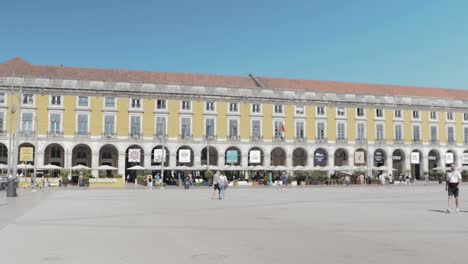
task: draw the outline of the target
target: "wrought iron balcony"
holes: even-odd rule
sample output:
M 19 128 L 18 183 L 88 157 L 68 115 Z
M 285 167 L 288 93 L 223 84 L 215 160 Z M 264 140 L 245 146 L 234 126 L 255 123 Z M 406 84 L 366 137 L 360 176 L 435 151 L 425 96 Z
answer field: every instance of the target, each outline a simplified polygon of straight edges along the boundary
M 273 136 L 272 141 L 275 142 L 284 142 L 285 140 L 285 138 L 281 136 Z
M 103 133 L 102 136 L 104 138 L 112 138 L 116 137 L 116 133 L 114 132 L 110 133 Z
M 134 133 L 130 133 L 129 136 L 130 139 L 139 139 L 143 138 L 143 134 L 142 133 L 132 132 Z
M 228 140 L 231 141 L 240 141 L 240 137 L 236 135 L 237 136 L 228 136 Z
M 218 138 L 216 136 L 212 135 L 204 135 L 204 139 L 207 141 L 214 141 Z
M 77 137 L 88 137 L 90 136 L 90 132 L 76 132 L 75 135 Z
M 413 139 L 412 142 L 413 144 L 418 145 L 422 144 L 422 141 L 419 139 Z
M 23 137 L 34 137 L 36 134 L 36 132 L 31 130 L 20 130 L 19 135 Z
M 261 136 L 251 136 L 250 139 L 251 142 L 259 142 L 263 141 L 263 137 Z
M 179 139 L 182 140 L 192 140 L 193 136 L 191 134 L 189 135 L 179 135 Z
M 386 144 L 386 140 L 384 139 L 376 139 L 375 142 L 375 144 L 382 145 L 382 144 Z
M 327 138 L 323 137 L 316 137 L 315 142 L 318 143 L 326 143 L 328 142 Z
M 307 142 L 307 138 L 305 137 L 295 137 L 295 142 Z
M 159 140 L 161 142 L 167 140 L 168 137 L 167 134 L 155 134 L 154 137 L 154 139 Z
M 394 144 L 398 144 L 403 145 L 405 143 L 403 139 L 394 139 L 393 142 Z
M 448 139 L 447 142 L 448 145 L 455 145 L 456 143 L 457 142 L 453 139 Z
M 429 142 L 430 145 L 439 145 L 439 140 L 432 140 L 432 138 Z
M 47 134 L 48 137 L 62 137 L 63 135 L 63 131 L 48 131 Z
M 348 143 L 348 142 L 347 138 L 337 138 L 336 141 L 336 143 L 340 144 L 344 144 Z
M 367 139 L 365 138 L 358 138 L 355 140 L 356 144 L 367 144 Z

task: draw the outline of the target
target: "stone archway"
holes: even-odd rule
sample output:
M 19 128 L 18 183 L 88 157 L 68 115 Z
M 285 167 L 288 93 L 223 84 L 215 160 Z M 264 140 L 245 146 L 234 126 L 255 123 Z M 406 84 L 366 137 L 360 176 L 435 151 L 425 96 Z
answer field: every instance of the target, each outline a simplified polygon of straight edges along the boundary
M 444 163 L 446 168 L 448 168 L 452 165 L 450 164 L 457 164 L 457 157 L 456 152 L 452 150 L 448 150 L 445 154 L 445 159 Z
M 374 151 L 374 157 L 373 162 L 375 167 L 379 167 L 387 165 L 386 164 L 386 152 L 382 149 L 378 149 Z
M 313 156 L 314 162 L 314 166 L 323 166 L 321 167 L 327 166 L 328 162 L 328 152 L 323 148 L 319 148 L 314 151 L 314 158 Z
M 3 164 L 8 164 L 9 162 L 8 148 L 2 143 L 0 143 L 0 163 Z
M 72 153 L 72 166 L 75 166 L 80 164 L 89 167 L 93 166 L 92 165 L 92 151 L 90 147 L 88 145 L 84 144 L 78 144 L 73 148 Z
M 254 166 L 258 165 L 263 166 L 264 164 L 264 153 L 262 149 L 258 147 L 253 147 L 249 150 L 248 155 L 248 166 Z
M 428 168 L 430 172 L 432 169 L 437 167 L 440 166 L 440 155 L 438 151 L 434 149 L 432 150 L 430 150 L 428 154 Z
M 208 165 L 208 160 L 210 166 L 217 166 L 218 164 L 218 152 L 216 148 L 212 146 L 209 146 L 209 150 L 208 152 L 208 147 L 204 147 L 201 152 L 201 165 Z
M 364 149 L 360 148 L 356 150 L 354 156 L 354 165 L 357 166 L 366 166 L 367 164 L 367 151 Z
M 286 152 L 283 148 L 279 147 L 275 147 L 271 152 L 270 157 L 270 164 L 273 166 L 286 166 L 286 161 L 287 155 L 286 157 Z
M 107 145 L 102 146 L 99 151 L 99 166 L 104 165 L 106 165 L 118 168 L 119 166 L 118 161 L 119 155 L 118 150 L 114 145 L 110 144 L 105 144 Z M 118 171 L 116 171 L 109 170 L 104 172 L 105 175 L 108 176 L 112 175 Z
M 135 144 L 128 147 L 126 150 L 125 172 L 131 182 L 135 181 L 138 171 L 139 170 L 130 170 L 128 169 L 132 167 L 138 165 L 144 167 L 144 149 L 139 145 Z
M 170 164 L 170 153 L 168 148 L 164 146 L 164 147 L 162 145 L 158 145 L 153 148 L 152 151 L 151 156 L 152 154 L 151 161 L 151 166 L 160 166 L 162 165 L 162 161 L 164 160 L 164 167 L 168 167 Z M 163 148 L 165 149 L 165 153 L 162 153 Z M 165 157 L 163 159 L 164 154 L 165 154 Z
M 418 149 L 414 149 L 411 153 L 410 161 L 411 167 L 411 175 L 412 179 L 420 180 L 423 176 L 423 156 L 422 151 Z
M 292 160 L 293 167 L 300 166 L 306 167 L 308 163 L 308 156 L 307 151 L 303 148 L 299 147 L 295 149 L 294 148 Z
M 237 166 L 241 164 L 241 161 L 242 157 L 240 149 L 236 147 L 232 146 L 228 148 L 225 153 L 225 164 L 230 165 Z
M 53 143 L 48 145 L 45 149 L 44 154 L 44 165 L 48 164 L 52 164 L 57 166 L 64 167 L 64 149 L 61 145 L 56 143 Z
M 344 166 L 348 165 L 348 154 L 346 150 L 342 148 L 340 148 L 336 150 L 334 156 L 334 165 L 337 166 Z
M 401 149 L 397 149 L 393 151 L 392 156 L 392 166 L 397 175 L 404 175 L 405 171 L 405 154 Z
M 192 167 L 194 163 L 194 152 L 192 148 L 188 146 L 182 146 L 177 150 L 176 165 L 179 166 L 185 166 Z

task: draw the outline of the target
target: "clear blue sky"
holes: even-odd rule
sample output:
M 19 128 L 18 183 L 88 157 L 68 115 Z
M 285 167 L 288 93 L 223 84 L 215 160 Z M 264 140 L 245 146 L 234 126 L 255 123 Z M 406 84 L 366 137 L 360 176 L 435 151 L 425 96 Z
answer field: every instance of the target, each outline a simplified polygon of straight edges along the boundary
M 18 56 L 34 64 L 60 65 L 105 68 L 120 68 L 170 72 L 206 73 L 244 76 L 251 72 L 255 75 L 306 79 L 363 82 L 455 88 L 468 88 L 468 0 L 321 0 L 295 1 L 197 0 L 147 1 L 89 0 L 72 1 L 60 0 L 21 0 L 0 2 L 0 62 Z

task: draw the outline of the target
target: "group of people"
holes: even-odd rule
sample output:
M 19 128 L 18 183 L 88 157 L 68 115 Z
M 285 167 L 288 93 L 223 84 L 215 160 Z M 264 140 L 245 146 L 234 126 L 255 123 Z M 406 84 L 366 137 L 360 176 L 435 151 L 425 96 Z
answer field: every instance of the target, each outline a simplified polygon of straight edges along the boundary
M 213 177 L 213 186 L 214 190 L 213 192 L 212 199 L 216 199 L 223 200 L 225 197 L 225 191 L 228 186 L 228 180 L 225 174 L 224 173 L 220 173 L 220 171 L 216 171 L 216 172 Z

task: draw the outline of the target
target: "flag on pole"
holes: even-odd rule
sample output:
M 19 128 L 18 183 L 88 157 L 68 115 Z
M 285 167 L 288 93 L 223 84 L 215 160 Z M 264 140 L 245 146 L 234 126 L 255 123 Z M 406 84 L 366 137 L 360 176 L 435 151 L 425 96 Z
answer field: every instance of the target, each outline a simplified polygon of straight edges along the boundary
M 281 125 L 281 135 L 283 142 L 285 138 L 285 127 L 284 120 Z

